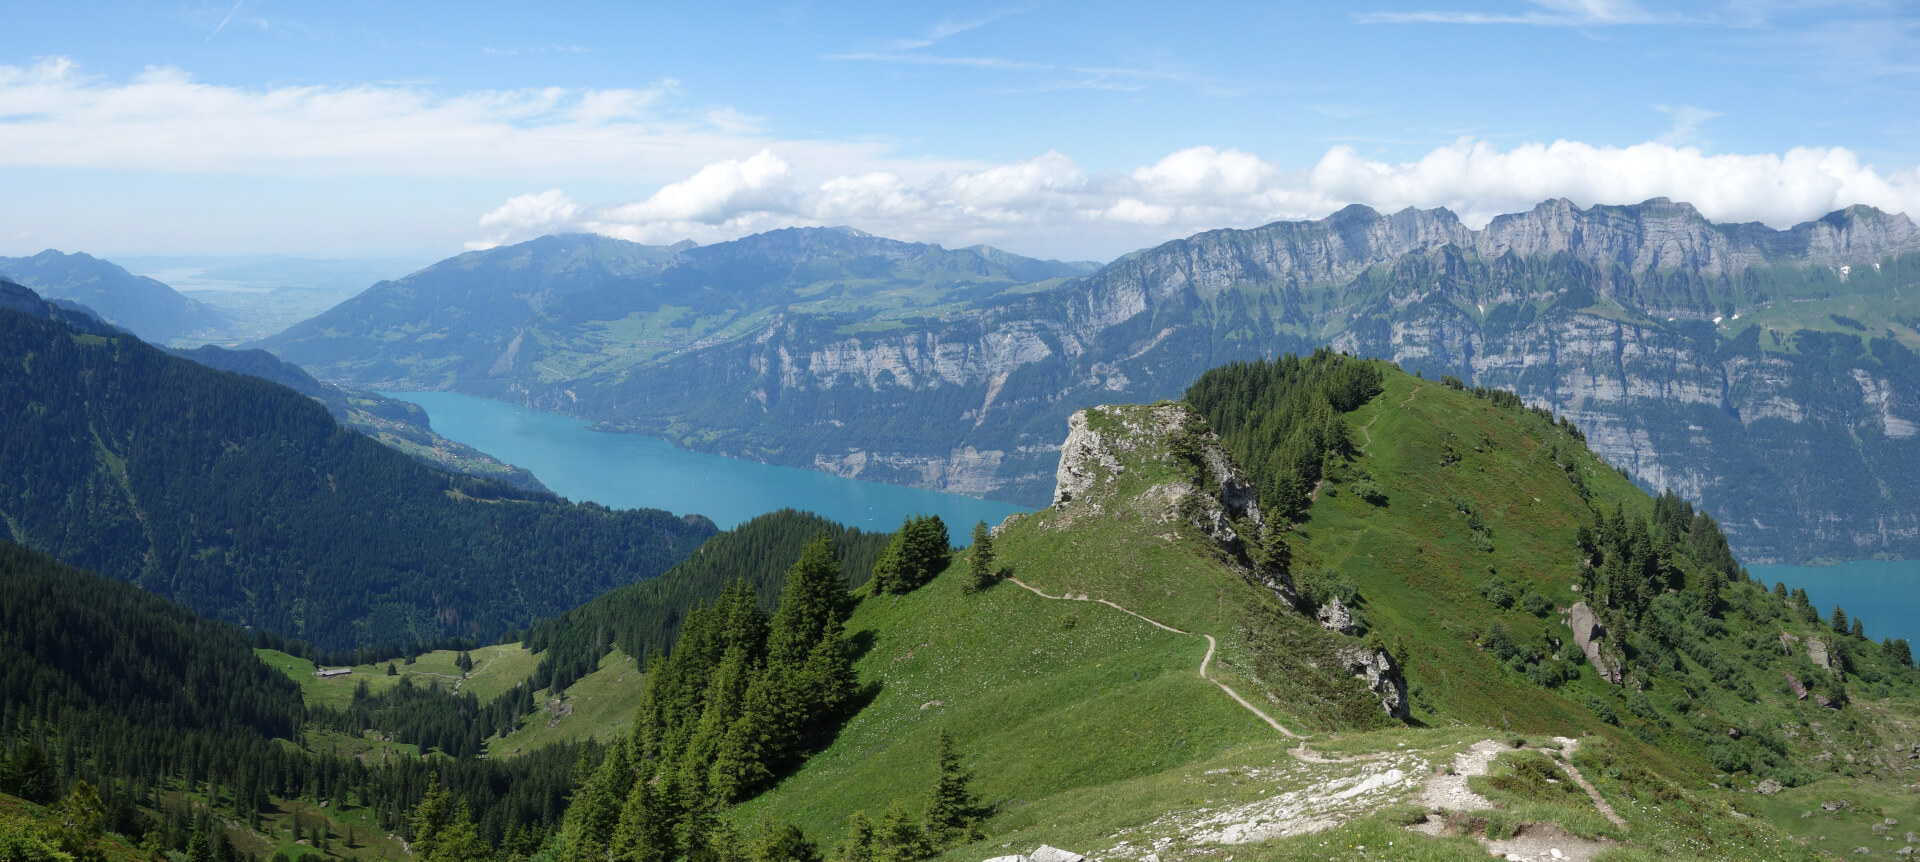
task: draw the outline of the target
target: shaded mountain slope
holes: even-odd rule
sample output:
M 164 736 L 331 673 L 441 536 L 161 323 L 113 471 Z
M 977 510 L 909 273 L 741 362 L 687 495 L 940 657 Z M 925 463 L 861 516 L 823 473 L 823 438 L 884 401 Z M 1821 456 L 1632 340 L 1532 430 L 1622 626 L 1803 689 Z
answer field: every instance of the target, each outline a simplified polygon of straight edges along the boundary
M 198 612 L 302 638 L 327 648 L 421 640 L 452 634 L 489 638 L 571 607 L 608 588 L 659 574 L 714 531 L 710 521 L 652 510 L 612 511 L 435 470 L 339 425 L 313 399 L 262 379 L 209 369 L 126 336 L 84 333 L 60 323 L 0 310 L 0 399 L 0 521 L 14 540 L 179 601 Z
M 503 462 L 483 452 L 439 436 L 433 431 L 427 411 L 414 404 L 389 398 L 372 392 L 319 382 L 303 370 L 263 350 L 231 350 L 207 344 L 193 349 L 173 351 L 178 355 L 213 368 L 246 374 L 275 382 L 320 401 L 336 421 L 426 463 L 455 472 L 503 481 L 519 489 L 550 492 L 530 471 Z

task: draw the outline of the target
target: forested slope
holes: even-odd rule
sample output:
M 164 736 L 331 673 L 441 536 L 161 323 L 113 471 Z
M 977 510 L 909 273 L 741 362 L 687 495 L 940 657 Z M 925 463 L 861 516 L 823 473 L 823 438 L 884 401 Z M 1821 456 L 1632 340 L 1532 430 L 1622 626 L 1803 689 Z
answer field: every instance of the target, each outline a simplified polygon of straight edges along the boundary
M 0 310 L 0 475 L 0 522 L 14 540 L 179 601 L 198 612 L 334 647 L 426 640 L 445 635 L 492 637 L 570 608 L 610 588 L 654 576 L 682 558 L 715 530 L 710 521 L 653 510 L 613 511 L 436 470 L 336 424 L 318 402 L 266 380 L 204 368 L 127 336 L 85 333 L 57 322 Z

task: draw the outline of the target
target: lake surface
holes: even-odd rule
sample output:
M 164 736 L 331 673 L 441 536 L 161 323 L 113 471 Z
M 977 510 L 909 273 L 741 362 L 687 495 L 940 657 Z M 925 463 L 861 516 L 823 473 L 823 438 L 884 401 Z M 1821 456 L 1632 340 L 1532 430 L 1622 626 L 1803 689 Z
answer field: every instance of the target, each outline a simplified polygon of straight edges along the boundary
M 860 529 L 892 531 L 909 515 L 938 514 L 956 543 L 967 544 L 973 524 L 984 519 L 990 526 L 1025 508 L 1012 504 L 909 487 L 849 479 L 817 471 L 770 465 L 689 451 L 652 437 L 592 431 L 586 421 L 473 396 L 444 392 L 389 392 L 384 395 L 417 404 L 427 410 L 436 433 L 527 469 L 558 494 L 577 501 L 590 501 L 616 508 L 656 507 L 679 514 L 702 513 L 726 530 L 757 515 L 783 508 L 806 510 Z
M 1830 566 L 1757 565 L 1747 567 L 1750 573 L 1770 589 L 1775 582 L 1785 583 L 1789 589 L 1804 587 L 1823 620 L 1829 618 L 1836 603 L 1844 609 L 1849 617 L 1861 619 L 1869 636 L 1875 643 L 1887 637 L 1903 638 L 1920 646 L 1920 561 L 1869 561 L 1848 562 Z

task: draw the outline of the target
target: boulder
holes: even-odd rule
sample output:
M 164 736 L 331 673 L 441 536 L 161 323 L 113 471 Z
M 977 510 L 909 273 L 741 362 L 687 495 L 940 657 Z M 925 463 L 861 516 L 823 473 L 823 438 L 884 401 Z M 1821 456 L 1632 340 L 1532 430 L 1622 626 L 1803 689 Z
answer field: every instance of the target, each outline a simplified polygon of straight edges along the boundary
M 1403 675 L 1389 652 L 1362 643 L 1340 648 L 1337 654 L 1351 676 L 1365 680 L 1370 690 L 1379 696 L 1383 710 L 1396 719 L 1405 719 L 1411 716 L 1406 684 Z
M 1332 597 L 1320 607 L 1316 615 L 1321 627 L 1345 635 L 1352 635 L 1355 630 L 1355 624 L 1351 613 L 1337 595 Z
M 983 862 L 1033 862 L 1030 856 L 1015 854 L 1017 855 L 1007 855 L 991 858 Z
M 1792 673 L 1786 671 L 1785 676 L 1797 699 L 1804 700 L 1808 698 L 1808 691 L 1802 682 Z
M 1568 624 L 1573 632 L 1576 646 L 1580 649 L 1602 679 L 1617 685 L 1622 682 L 1622 675 L 1618 667 L 1601 649 L 1601 642 L 1607 633 L 1592 610 L 1585 602 L 1578 602 L 1568 610 Z
M 1764 795 L 1771 795 L 1779 793 L 1785 788 L 1776 780 L 1769 778 L 1763 780 L 1756 785 L 1756 791 Z
M 1085 857 L 1080 854 L 1043 844 L 1031 854 L 1031 862 L 1084 862 Z
M 1809 637 L 1806 641 L 1807 656 L 1814 665 L 1824 670 L 1831 671 L 1835 668 L 1827 646 L 1820 638 Z

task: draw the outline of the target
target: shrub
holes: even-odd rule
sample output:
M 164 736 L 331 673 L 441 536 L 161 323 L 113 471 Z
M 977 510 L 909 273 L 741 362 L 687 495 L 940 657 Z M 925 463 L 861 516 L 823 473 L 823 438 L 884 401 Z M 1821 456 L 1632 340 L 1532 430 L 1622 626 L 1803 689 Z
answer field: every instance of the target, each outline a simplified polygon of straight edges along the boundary
M 1547 617 L 1554 609 L 1554 604 L 1551 600 L 1537 592 L 1529 591 L 1521 600 L 1521 607 L 1528 613 L 1537 617 Z

